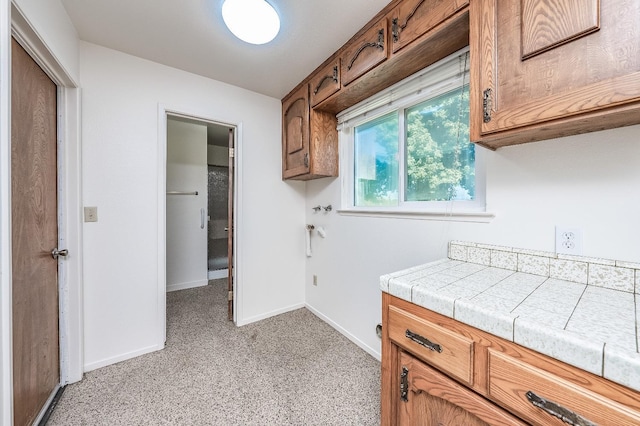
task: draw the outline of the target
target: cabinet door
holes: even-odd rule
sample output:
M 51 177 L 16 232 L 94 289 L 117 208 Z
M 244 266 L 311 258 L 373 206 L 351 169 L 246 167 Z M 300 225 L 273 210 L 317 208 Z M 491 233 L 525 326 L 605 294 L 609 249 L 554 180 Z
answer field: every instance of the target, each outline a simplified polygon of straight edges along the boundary
M 545 133 L 551 125 L 557 130 L 564 125 L 566 131 L 558 131 L 553 135 L 558 136 L 597 129 L 589 123 L 595 118 L 601 128 L 614 127 L 639 121 L 637 110 L 634 117 L 627 109 L 640 101 L 640 24 L 640 2 L 632 0 L 533 0 L 510 1 L 485 0 L 472 2 L 471 13 L 472 99 L 471 138 L 475 141 L 497 133 L 535 125 Z M 613 119 L 611 108 L 620 114 L 617 123 L 606 123 Z M 584 122 L 575 124 L 580 118 Z
M 345 87 L 354 80 L 373 68 L 387 58 L 387 28 L 386 19 L 383 19 L 360 36 L 346 47 L 341 56 L 341 63 L 342 82 Z
M 628 426 L 640 424 L 640 413 L 598 394 L 566 381 L 550 373 L 499 352 L 489 349 L 489 393 L 490 397 L 533 424 L 556 425 L 564 425 L 563 419 L 570 420 L 569 424 L 586 425 L 605 425 Z
M 393 12 L 391 23 L 392 39 L 392 53 L 395 53 L 445 20 L 459 10 L 465 7 L 469 4 L 469 0 L 403 0 L 396 8 Z
M 304 84 L 300 89 L 293 93 L 284 101 L 282 106 L 283 110 L 283 144 L 282 148 L 283 162 L 283 178 L 285 179 L 301 175 L 309 172 L 309 136 L 309 114 L 310 116 L 309 104 L 308 85 Z
M 310 90 L 311 106 L 313 107 L 338 91 L 341 87 L 340 76 L 340 59 L 339 58 L 330 63 L 317 73 L 310 81 Z
M 485 399 L 445 376 L 404 352 L 400 352 L 399 369 L 400 380 L 398 418 L 398 425 L 465 425 L 469 426 L 504 425 L 521 425 L 525 424 Z

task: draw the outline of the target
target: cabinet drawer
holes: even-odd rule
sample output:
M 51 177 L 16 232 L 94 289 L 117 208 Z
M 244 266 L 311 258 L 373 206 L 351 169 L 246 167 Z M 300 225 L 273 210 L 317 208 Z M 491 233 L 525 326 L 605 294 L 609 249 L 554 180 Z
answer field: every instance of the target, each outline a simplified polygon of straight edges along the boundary
M 391 20 L 392 52 L 395 53 L 445 20 L 469 4 L 469 0 L 405 0 L 400 3 L 394 11 Z
M 387 28 L 386 19 L 383 19 L 364 33 L 354 41 L 348 44 L 341 56 L 341 71 L 342 83 L 345 87 L 354 80 L 372 69 L 377 65 L 387 59 Z
M 549 425 L 566 425 L 558 416 L 574 419 L 574 424 L 618 425 L 640 425 L 640 413 L 554 375 L 499 352 L 489 349 L 489 396 L 494 400 L 524 419 L 534 424 Z
M 389 305 L 389 336 L 392 341 L 409 352 L 464 383 L 473 386 L 473 354 L 474 344 L 472 340 L 424 320 L 395 306 Z
M 311 106 L 313 107 L 338 91 L 341 85 L 340 80 L 340 60 L 339 58 L 330 63 L 317 73 L 310 81 L 310 92 Z

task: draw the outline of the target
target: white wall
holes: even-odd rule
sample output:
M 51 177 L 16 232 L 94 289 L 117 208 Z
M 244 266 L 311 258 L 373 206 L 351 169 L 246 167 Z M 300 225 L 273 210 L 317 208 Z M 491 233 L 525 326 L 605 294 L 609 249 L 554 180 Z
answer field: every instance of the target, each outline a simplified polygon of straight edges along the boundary
M 226 123 L 239 125 L 239 157 L 238 200 L 240 212 L 237 225 L 238 247 L 238 323 L 243 324 L 304 304 L 304 236 L 301 230 L 304 224 L 304 184 L 281 182 L 281 159 L 280 101 L 231 86 L 94 45 L 82 42 L 80 48 L 81 84 L 83 88 L 83 142 L 84 200 L 86 205 L 99 206 L 99 222 L 84 224 L 85 368 L 92 369 L 155 349 L 159 332 L 157 292 L 158 282 L 158 227 L 162 219 L 158 215 L 158 171 L 160 131 L 158 121 L 159 104 Z
M 490 223 L 468 223 L 382 218 L 348 217 L 335 212 L 314 214 L 310 208 L 318 204 L 340 206 L 340 179 L 323 179 L 307 183 L 307 222 L 326 227 L 327 239 L 314 236 L 314 256 L 307 260 L 306 279 L 306 301 L 309 307 L 371 352 L 379 357 L 380 341 L 375 334 L 375 325 L 381 321 L 381 296 L 378 284 L 379 275 L 445 257 L 448 240 L 454 239 L 550 251 L 555 249 L 554 225 L 559 224 L 583 229 L 583 255 L 639 262 L 640 258 L 640 191 L 640 148 L 638 139 L 640 125 L 505 148 L 493 152 L 485 150 L 487 161 L 487 209 L 497 215 Z M 318 274 L 318 286 L 312 286 L 312 277 Z

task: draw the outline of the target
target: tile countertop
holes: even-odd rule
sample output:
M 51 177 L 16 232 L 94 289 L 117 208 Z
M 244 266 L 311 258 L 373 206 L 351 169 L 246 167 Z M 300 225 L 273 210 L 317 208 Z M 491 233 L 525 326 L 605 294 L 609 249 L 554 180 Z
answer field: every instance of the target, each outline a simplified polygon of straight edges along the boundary
M 382 291 L 557 359 L 636 390 L 640 391 L 640 355 L 637 350 L 640 343 L 640 296 L 640 263 L 634 263 L 583 257 L 456 241 L 451 241 L 447 258 L 382 276 L 379 283 Z

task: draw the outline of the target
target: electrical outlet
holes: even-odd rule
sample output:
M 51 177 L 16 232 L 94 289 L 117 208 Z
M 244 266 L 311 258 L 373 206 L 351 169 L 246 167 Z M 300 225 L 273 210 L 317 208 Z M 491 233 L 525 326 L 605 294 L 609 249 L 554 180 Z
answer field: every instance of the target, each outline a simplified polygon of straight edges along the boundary
M 581 255 L 582 253 L 582 231 L 577 228 L 561 227 L 563 226 L 556 226 L 555 230 L 556 242 L 556 253 L 566 254 Z
M 318 281 L 317 277 L 318 279 L 317 275 L 314 274 L 313 277 L 313 285 L 316 286 L 318 285 Z

